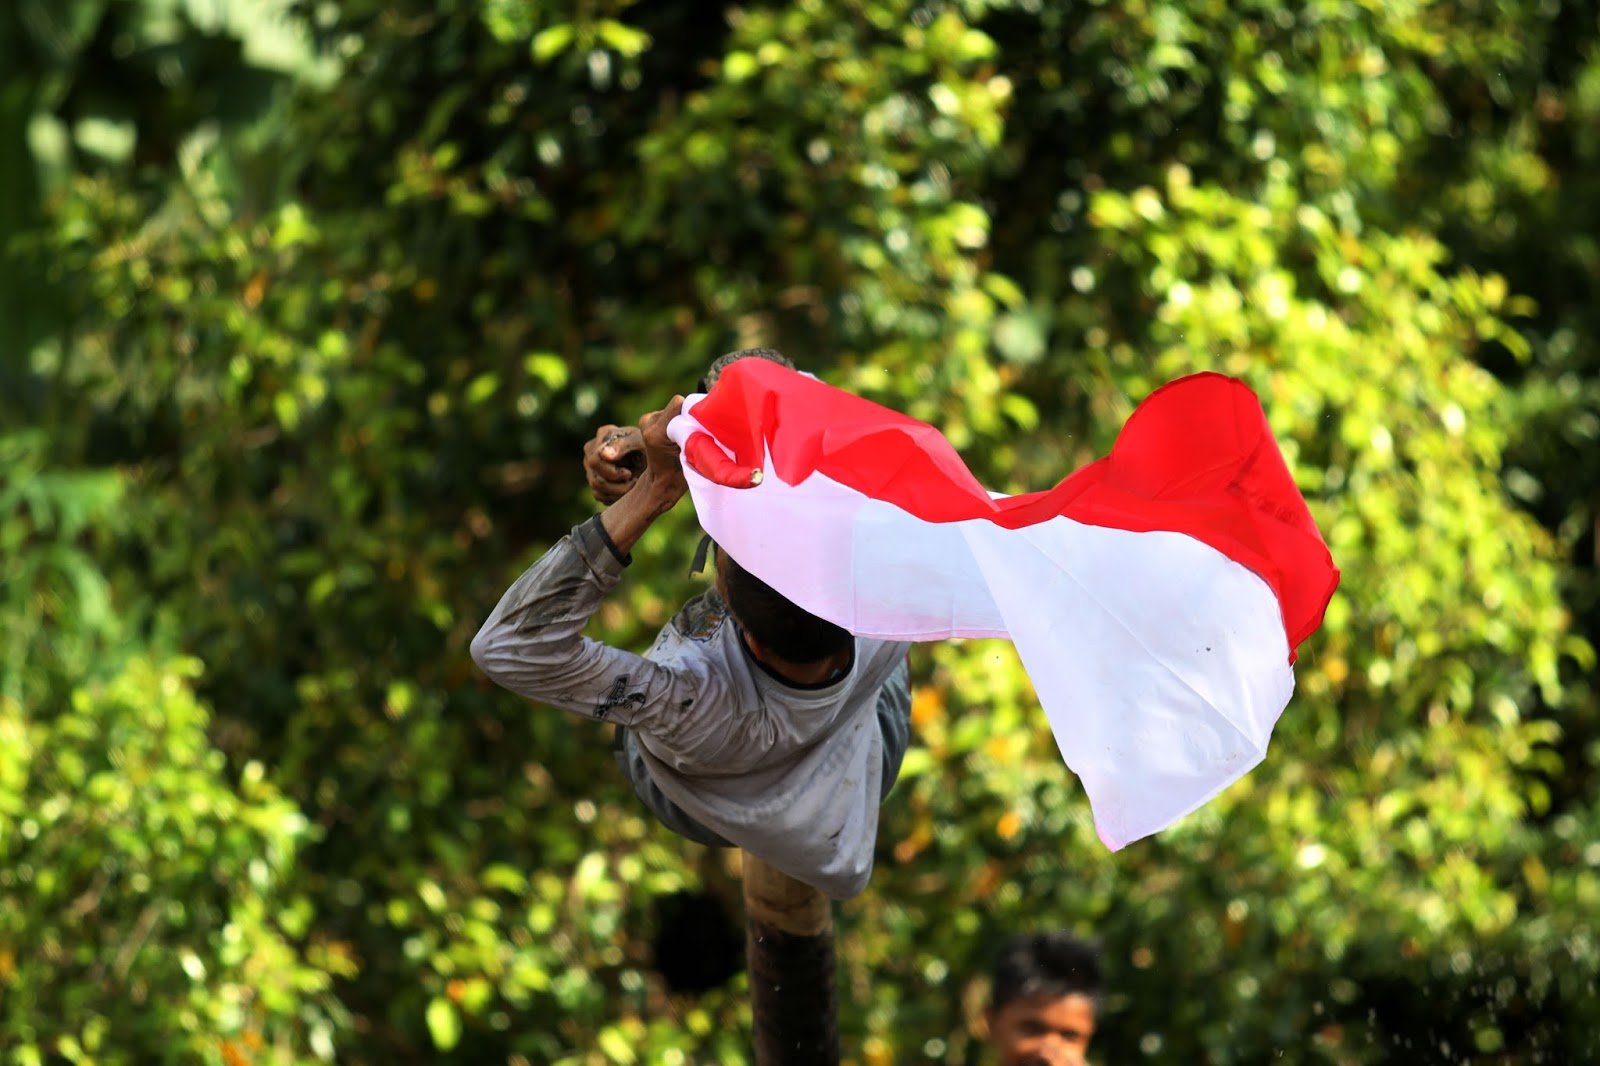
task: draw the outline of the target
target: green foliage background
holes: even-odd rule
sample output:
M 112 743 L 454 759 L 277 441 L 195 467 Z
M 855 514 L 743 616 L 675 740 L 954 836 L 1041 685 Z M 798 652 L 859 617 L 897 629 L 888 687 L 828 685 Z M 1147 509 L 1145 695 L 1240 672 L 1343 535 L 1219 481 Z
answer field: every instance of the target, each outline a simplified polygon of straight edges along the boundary
M 748 1055 L 746 989 L 673 997 L 650 965 L 653 898 L 727 878 L 721 860 L 649 823 L 614 770 L 602 731 L 520 702 L 477 677 L 466 644 L 506 583 L 592 506 L 582 486 L 578 447 L 601 421 L 630 421 L 691 384 L 716 353 L 767 342 L 832 381 L 938 424 L 993 488 L 1038 489 L 1105 450 L 1134 403 L 1163 380 L 1209 367 L 1255 387 L 1345 576 L 1264 765 L 1209 806 L 1157 838 L 1106 854 L 1008 645 L 975 642 L 934 647 L 917 659 L 916 744 L 886 811 L 873 887 L 840 909 L 841 1023 L 852 1062 L 974 1062 L 987 952 L 1010 931 L 1061 925 L 1102 939 L 1111 989 L 1095 1053 L 1103 1062 L 1582 1062 L 1597 1055 L 1600 879 L 1597 519 L 1600 483 L 1600 4 L 1554 0 L 869 0 L 709 5 L 677 0 L 255 0 L 17 0 L 0 8 L 0 625 L 0 1048 L 15 1063 L 742 1063 Z M 598 633 L 637 646 L 689 592 L 693 518 L 684 507 L 652 531 Z

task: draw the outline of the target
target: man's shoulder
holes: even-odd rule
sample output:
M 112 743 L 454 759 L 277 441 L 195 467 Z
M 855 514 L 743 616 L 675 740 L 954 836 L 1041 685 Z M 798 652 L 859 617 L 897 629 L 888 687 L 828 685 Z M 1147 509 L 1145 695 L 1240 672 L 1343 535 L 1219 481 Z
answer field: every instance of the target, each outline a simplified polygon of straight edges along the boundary
M 671 620 L 670 627 L 683 639 L 703 643 L 710 641 L 729 619 L 729 609 L 716 589 L 711 589 L 692 598 L 683 605 Z

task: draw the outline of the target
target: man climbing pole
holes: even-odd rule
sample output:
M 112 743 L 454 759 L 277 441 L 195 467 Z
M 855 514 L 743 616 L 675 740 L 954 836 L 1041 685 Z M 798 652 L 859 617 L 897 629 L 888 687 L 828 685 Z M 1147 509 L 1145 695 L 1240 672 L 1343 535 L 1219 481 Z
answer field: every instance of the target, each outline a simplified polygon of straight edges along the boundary
M 909 686 L 905 643 L 859 639 L 787 601 L 718 549 L 715 587 L 685 604 L 643 657 L 587 639 L 581 631 L 620 576 L 640 535 L 687 492 L 677 450 L 665 429 L 683 405 L 680 397 L 641 420 L 636 431 L 604 426 L 585 449 L 585 475 L 606 512 L 577 526 L 511 586 L 472 642 L 472 657 L 492 680 L 528 698 L 615 725 L 616 759 L 641 800 L 667 827 L 694 842 L 742 848 L 758 1063 L 826 1063 L 838 1060 L 831 913 L 826 896 L 841 900 L 859 894 L 870 879 L 880 803 L 897 777 L 909 738 Z M 786 359 L 766 348 L 732 353 L 714 363 L 703 386 L 709 388 L 722 368 L 740 358 Z
M 637 443 L 645 468 L 621 481 L 612 507 L 574 528 L 511 586 L 471 644 L 474 661 L 497 683 L 533 700 L 619 726 L 615 747 L 619 762 L 639 796 L 664 824 L 685 837 L 710 845 L 741 847 L 774 867 L 839 900 L 859 894 L 870 877 L 880 803 L 898 772 L 909 737 L 909 697 L 905 643 L 861 640 L 787 602 L 718 549 L 715 588 L 686 603 L 643 656 L 586 639 L 581 630 L 619 578 L 639 537 L 688 491 L 674 443 L 666 435 L 666 425 L 682 406 L 676 397 L 666 408 L 640 419 Z M 713 375 L 736 357 L 775 357 L 769 350 L 731 353 L 712 366 Z M 591 448 L 586 465 L 594 482 L 597 449 Z

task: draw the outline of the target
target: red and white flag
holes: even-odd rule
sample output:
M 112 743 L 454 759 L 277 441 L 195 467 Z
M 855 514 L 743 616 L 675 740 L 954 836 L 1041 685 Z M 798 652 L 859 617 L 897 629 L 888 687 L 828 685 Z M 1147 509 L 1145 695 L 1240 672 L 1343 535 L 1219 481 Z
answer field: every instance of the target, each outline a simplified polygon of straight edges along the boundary
M 794 603 L 863 637 L 912 641 L 999 636 L 1013 640 L 1068 766 L 1083 782 L 1101 839 L 1113 850 L 1160 830 L 1206 802 L 1263 760 L 1276 720 L 1292 695 L 1295 649 L 1317 628 L 1340 577 L 1252 392 L 1240 381 L 1210 372 L 1177 380 L 1152 393 L 1129 418 L 1110 453 L 1045 491 L 1006 497 L 986 492 L 940 432 L 926 424 L 765 360 L 747 359 L 728 366 L 709 395 L 691 397 L 673 426 L 701 526 L 743 566 Z

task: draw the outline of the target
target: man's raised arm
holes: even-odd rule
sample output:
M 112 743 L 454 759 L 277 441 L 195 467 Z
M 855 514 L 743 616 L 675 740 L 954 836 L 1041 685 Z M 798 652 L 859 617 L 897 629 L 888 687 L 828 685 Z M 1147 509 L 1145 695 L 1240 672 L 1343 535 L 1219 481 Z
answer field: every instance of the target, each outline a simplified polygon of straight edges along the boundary
M 588 717 L 630 723 L 648 723 L 674 707 L 689 707 L 709 682 L 706 677 L 669 670 L 640 656 L 583 638 L 582 630 L 630 560 L 630 549 L 655 519 L 672 508 L 688 489 L 677 458 L 678 447 L 666 436 L 666 424 L 682 409 L 679 397 L 664 409 L 641 418 L 647 466 L 631 490 L 602 516 L 580 524 L 533 565 L 508 590 L 472 642 L 471 653 L 478 666 L 496 683 L 520 694 Z M 657 723 L 664 732 L 672 731 L 668 723 Z

